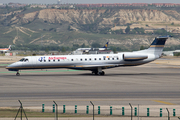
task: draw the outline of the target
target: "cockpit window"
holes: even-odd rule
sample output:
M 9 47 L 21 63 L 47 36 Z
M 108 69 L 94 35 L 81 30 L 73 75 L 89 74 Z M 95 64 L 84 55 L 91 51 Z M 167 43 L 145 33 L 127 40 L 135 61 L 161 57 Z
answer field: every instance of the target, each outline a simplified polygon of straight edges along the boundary
M 30 60 L 26 59 L 23 61 L 27 62 Z
M 25 58 L 20 59 L 19 61 L 23 62 Z
M 28 62 L 29 60 L 27 58 L 23 58 L 20 60 L 18 61 L 24 62 Z

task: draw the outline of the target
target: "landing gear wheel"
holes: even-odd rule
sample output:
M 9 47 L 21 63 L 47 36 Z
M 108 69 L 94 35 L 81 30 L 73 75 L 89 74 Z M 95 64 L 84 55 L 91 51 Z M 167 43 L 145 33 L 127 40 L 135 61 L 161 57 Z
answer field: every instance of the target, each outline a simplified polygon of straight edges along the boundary
M 103 71 L 98 73 L 100 74 L 98 75 L 105 75 L 105 72 Z
M 20 73 L 18 72 L 17 71 L 16 76 L 20 76 Z
M 105 75 L 105 72 L 103 71 L 102 70 L 101 75 Z

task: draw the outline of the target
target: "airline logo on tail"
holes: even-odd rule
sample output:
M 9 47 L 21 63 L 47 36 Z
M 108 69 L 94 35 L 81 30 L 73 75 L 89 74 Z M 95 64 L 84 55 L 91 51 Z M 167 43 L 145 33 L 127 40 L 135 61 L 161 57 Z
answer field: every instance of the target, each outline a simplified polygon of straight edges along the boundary
M 11 46 L 10 44 L 8 49 L 11 51 Z
M 105 47 L 102 47 L 107 49 L 108 45 L 108 41 L 104 46 Z

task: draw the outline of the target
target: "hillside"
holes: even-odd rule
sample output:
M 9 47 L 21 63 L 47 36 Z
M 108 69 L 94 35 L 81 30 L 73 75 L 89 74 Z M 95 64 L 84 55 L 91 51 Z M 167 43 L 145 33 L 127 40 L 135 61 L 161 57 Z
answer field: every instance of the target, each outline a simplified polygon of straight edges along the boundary
M 111 31 L 121 29 L 125 30 L 128 24 L 132 29 L 138 27 L 143 27 L 146 32 L 152 31 L 156 29 L 166 28 L 167 25 L 169 31 L 177 34 L 175 38 L 171 39 L 171 42 L 168 42 L 168 46 L 176 45 L 180 45 L 180 42 L 178 33 L 180 33 L 180 13 L 174 10 L 159 10 L 137 9 L 101 9 L 103 10 L 93 9 L 88 10 L 86 9 L 77 10 L 71 9 L 64 10 L 56 9 L 41 9 L 29 8 L 25 10 L 17 10 L 11 11 L 5 14 L 0 10 L 0 36 L 1 44 L 5 45 L 12 44 L 35 44 L 48 45 L 69 46 L 73 46 L 73 44 L 77 44 L 82 45 L 83 43 L 89 47 L 93 42 L 97 42 L 103 44 L 109 40 L 111 46 L 119 46 L 130 50 L 134 49 L 138 49 L 140 45 L 148 46 L 155 36 L 150 35 L 146 34 L 142 35 L 132 34 L 112 34 L 108 31 Z

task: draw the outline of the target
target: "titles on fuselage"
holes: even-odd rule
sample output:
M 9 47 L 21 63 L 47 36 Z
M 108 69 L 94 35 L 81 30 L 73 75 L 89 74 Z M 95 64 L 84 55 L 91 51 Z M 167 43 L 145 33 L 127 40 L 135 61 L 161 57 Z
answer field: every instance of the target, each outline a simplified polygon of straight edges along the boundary
M 48 57 L 48 60 L 58 60 L 63 59 L 63 60 L 68 58 L 64 57 Z M 37 60 L 40 61 L 44 61 L 45 59 L 45 57 L 41 57 Z

